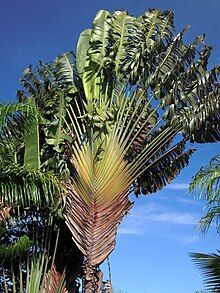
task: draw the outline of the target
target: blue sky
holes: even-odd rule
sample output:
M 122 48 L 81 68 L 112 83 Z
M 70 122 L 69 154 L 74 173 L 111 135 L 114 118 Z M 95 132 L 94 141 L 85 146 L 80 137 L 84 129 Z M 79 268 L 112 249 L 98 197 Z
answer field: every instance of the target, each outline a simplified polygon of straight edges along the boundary
M 190 293 L 203 288 L 202 280 L 197 270 L 189 259 L 188 253 L 194 251 L 213 252 L 219 248 L 219 240 L 214 230 L 209 232 L 205 237 L 201 237 L 195 227 L 198 220 L 201 215 L 203 203 L 194 200 L 185 194 L 191 177 L 200 167 L 208 162 L 210 158 L 219 152 L 219 144 L 208 144 L 199 147 L 191 161 L 190 167 L 186 168 L 172 184 L 155 195 L 148 197 L 142 197 L 135 201 L 134 207 L 119 229 L 116 248 L 110 258 L 114 287 L 129 293 Z M 59 54 L 71 50 L 75 50 L 77 39 L 82 30 L 91 26 L 92 21 L 98 9 L 106 9 L 112 11 L 116 9 L 126 9 L 133 15 L 137 16 L 149 8 L 159 8 L 174 11 L 177 31 L 181 29 L 186 25 L 192 25 L 186 40 L 190 41 L 197 35 L 206 33 L 206 42 L 214 47 L 212 56 L 210 60 L 210 67 L 220 62 L 220 0 L 187 0 L 181 1 L 175 0 L 147 0 L 120 0 L 95 0 L 40 0 L 36 1 L 30 0 L 8 0 L 1 1 L 0 14 L 0 61 L 1 65 L 0 92 L 1 101 L 15 101 L 15 90 L 20 86 L 18 80 L 24 68 L 30 64 L 36 64 L 38 60 L 50 61 Z M 103 267 L 105 271 L 107 266 L 105 263 Z

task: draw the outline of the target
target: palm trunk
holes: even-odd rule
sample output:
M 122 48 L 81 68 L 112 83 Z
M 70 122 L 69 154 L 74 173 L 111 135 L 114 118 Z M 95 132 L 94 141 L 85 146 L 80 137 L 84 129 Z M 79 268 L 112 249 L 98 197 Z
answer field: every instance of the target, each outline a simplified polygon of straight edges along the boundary
M 88 263 L 85 265 L 84 276 L 84 288 L 83 293 L 101 293 L 102 279 L 103 274 L 102 273 L 100 270 L 97 270 L 97 266 L 94 266 Z

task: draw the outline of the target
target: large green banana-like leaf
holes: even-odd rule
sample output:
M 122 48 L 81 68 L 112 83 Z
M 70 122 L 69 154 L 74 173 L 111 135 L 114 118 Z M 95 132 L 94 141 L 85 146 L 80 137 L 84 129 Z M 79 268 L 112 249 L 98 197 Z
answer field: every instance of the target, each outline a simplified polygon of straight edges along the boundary
M 32 170 L 39 170 L 40 168 L 40 161 L 39 132 L 39 128 L 37 112 L 35 102 L 33 98 L 29 98 L 31 99 L 28 99 L 28 103 L 32 108 L 33 109 L 32 118 L 31 124 L 29 128 L 25 130 L 24 137 L 25 149 L 24 160 L 24 164 L 29 168 Z
M 219 120 L 220 106 L 219 89 L 217 93 L 211 93 L 207 96 L 204 96 L 199 102 L 194 105 L 181 109 L 179 115 L 174 116 L 172 123 L 182 123 L 183 127 L 183 131 L 191 136 L 191 141 L 202 142 L 207 142 L 218 141 L 219 135 Z M 200 129 L 204 129 L 201 133 Z
M 106 52 L 108 45 L 108 38 L 110 27 L 108 20 L 109 12 L 102 10 L 101 9 L 96 16 L 93 23 L 93 28 L 91 32 L 91 36 L 90 41 L 92 45 L 87 51 L 85 67 L 86 68 L 83 73 L 82 80 L 86 97 L 88 100 L 92 97 L 100 97 L 100 91 L 101 87 L 100 86 L 103 81 L 102 79 L 101 72 L 100 72 L 104 64 L 106 65 L 108 61 L 106 54 Z M 84 40 L 84 35 L 86 34 L 80 35 L 83 39 L 79 44 Z
M 59 153 L 62 151 L 62 147 L 66 138 L 67 141 L 71 141 L 71 137 L 64 133 L 63 129 L 64 121 L 66 114 L 66 102 L 65 98 L 64 93 L 63 91 L 58 91 L 57 90 L 55 99 L 53 112 L 55 117 L 56 117 L 53 122 L 48 125 L 45 130 L 46 136 L 46 141 L 48 145 L 52 145 L 54 150 Z
M 89 44 L 91 36 L 91 30 L 89 29 L 87 29 L 83 31 L 80 36 L 77 44 L 76 59 L 76 65 L 79 76 L 82 77 L 85 67 L 87 55 L 88 47 L 89 49 Z
M 144 72 L 145 77 L 150 76 L 155 68 L 157 61 L 155 60 L 163 49 L 166 48 L 167 44 L 170 44 L 172 40 L 174 30 L 173 21 L 173 14 L 169 12 L 153 9 L 147 11 L 144 15 L 134 20 L 134 27 L 130 33 L 132 37 L 129 37 L 129 41 L 127 47 L 127 55 L 124 61 L 123 71 L 130 76 L 132 83 L 138 81 Z
M 111 25 L 114 38 L 115 62 L 115 66 L 116 74 L 120 72 L 121 71 L 121 67 L 125 60 L 127 52 L 126 53 L 126 48 L 128 43 L 128 39 L 131 32 L 132 34 L 132 29 L 134 29 L 134 18 L 131 16 L 125 11 L 116 11 L 113 15 L 112 19 L 112 23 Z
M 63 81 L 74 86 L 74 82 L 75 74 L 72 62 L 73 53 L 72 52 L 68 52 L 61 55 L 57 58 L 56 66 L 58 70 L 59 74 L 57 75 L 59 80 L 62 82 Z

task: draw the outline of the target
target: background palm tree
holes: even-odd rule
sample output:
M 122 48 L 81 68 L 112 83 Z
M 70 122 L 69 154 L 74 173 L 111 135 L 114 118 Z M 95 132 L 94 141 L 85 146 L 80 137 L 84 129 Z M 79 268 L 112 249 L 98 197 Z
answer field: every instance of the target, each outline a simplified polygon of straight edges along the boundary
M 204 233 L 210 228 L 211 223 L 215 222 L 215 226 L 219 234 L 220 228 L 219 224 L 220 210 L 220 154 L 217 154 L 209 163 L 209 164 L 201 168 L 198 172 L 193 178 L 190 184 L 189 191 L 190 193 L 195 195 L 199 199 L 204 199 L 207 203 L 204 209 L 205 213 L 201 219 L 199 223 L 200 228 Z
M 209 254 L 197 253 L 191 253 L 191 256 L 194 262 L 198 267 L 202 273 L 204 277 L 204 281 L 207 291 L 212 293 L 215 292 L 219 292 L 220 286 L 220 259 L 219 250 L 218 253 Z
M 220 209 L 220 153 L 211 160 L 207 166 L 202 167 L 199 171 L 193 178 L 190 184 L 189 191 L 194 194 L 200 199 L 204 199 L 207 203 L 205 207 L 205 213 L 199 222 L 199 226 L 202 232 L 207 232 L 213 222 L 215 222 L 215 226 L 219 234 L 220 229 L 219 225 Z M 204 276 L 204 281 L 206 285 L 208 292 L 218 292 L 220 288 L 220 257 L 219 252 L 214 254 L 191 253 L 191 257 L 195 263 L 200 269 Z
M 6 287 L 9 293 L 25 288 L 31 292 L 37 292 L 51 286 L 56 288 L 55 292 L 59 292 L 61 277 L 65 276 L 65 285 L 69 292 L 78 292 L 78 284 L 74 282 L 78 275 L 82 260 L 82 255 L 71 242 L 71 235 L 66 226 L 62 214 L 65 190 L 61 183 L 66 177 L 64 159 L 55 160 L 53 149 L 50 144 L 45 142 L 49 135 L 45 136 L 44 131 L 51 129 L 55 119 L 48 112 L 44 113 L 39 106 L 35 97 L 40 97 L 37 92 L 26 100 L 24 94 L 20 105 L 2 106 L 1 111 L 2 126 L 1 131 L 1 147 L 0 151 L 1 165 L 1 201 L 2 217 L 8 212 L 8 217 L 1 222 L 1 277 L 3 291 Z M 56 246 L 54 246 L 57 234 L 59 230 L 59 235 Z M 33 281 L 37 274 L 38 282 Z M 54 258 L 52 264 L 48 259 Z M 53 107 L 54 114 L 58 110 Z M 34 258 L 33 263 L 28 260 Z M 58 145 L 55 141 L 54 148 Z M 12 280 L 14 285 L 9 285 Z M 59 151 L 56 155 L 59 159 Z M 34 257 L 33 252 L 38 253 Z M 25 275 L 21 278 L 23 271 Z M 31 273 L 27 274 L 30 269 Z M 68 254 L 68 262 L 66 259 Z M 33 286 L 36 286 L 34 291 Z
M 147 10 L 142 16 L 136 18 L 123 11 L 111 13 L 103 10 L 99 11 L 93 22 L 92 28 L 82 32 L 78 42 L 76 56 L 72 52 L 59 56 L 51 65 L 40 63 L 36 70 L 29 66 L 21 80 L 24 90 L 18 92 L 20 104 L 28 106 L 31 110 L 23 116 L 31 120 L 30 127 L 20 139 L 17 170 L 12 164 L 8 178 L 15 178 L 13 187 L 9 185 L 10 197 L 3 193 L 4 205 L 15 205 L 20 211 L 32 205 L 40 211 L 49 208 L 48 218 L 52 211 L 59 219 L 57 226 L 65 224 L 63 217 L 76 245 L 84 256 L 83 273 L 84 286 L 83 292 L 98 292 L 100 273 L 99 266 L 114 249 L 118 225 L 133 205 L 128 196 L 133 191 L 136 195 L 153 193 L 170 183 L 188 163 L 194 149 L 187 147 L 188 142 L 214 142 L 219 139 L 219 86 L 218 77 L 220 68 L 216 67 L 208 71 L 207 66 L 211 48 L 204 44 L 204 36 L 197 37 L 192 44 L 184 44 L 183 39 L 188 27 L 175 36 L 172 12 L 156 10 Z M 24 170 L 33 176 L 32 180 L 34 188 L 29 194 L 29 201 L 22 203 L 24 197 L 17 188 L 20 179 L 27 178 L 18 169 Z M 23 194 L 27 185 L 21 183 Z M 51 184 L 45 184 L 46 180 Z

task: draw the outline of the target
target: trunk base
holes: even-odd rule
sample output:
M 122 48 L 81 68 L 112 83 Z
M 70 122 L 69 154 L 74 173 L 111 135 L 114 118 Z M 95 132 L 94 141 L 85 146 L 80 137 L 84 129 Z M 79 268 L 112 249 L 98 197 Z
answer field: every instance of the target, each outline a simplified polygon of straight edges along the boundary
M 83 292 L 86 293 L 101 293 L 102 281 L 103 274 L 100 269 L 96 266 L 88 265 L 88 264 L 84 266 L 84 288 Z

